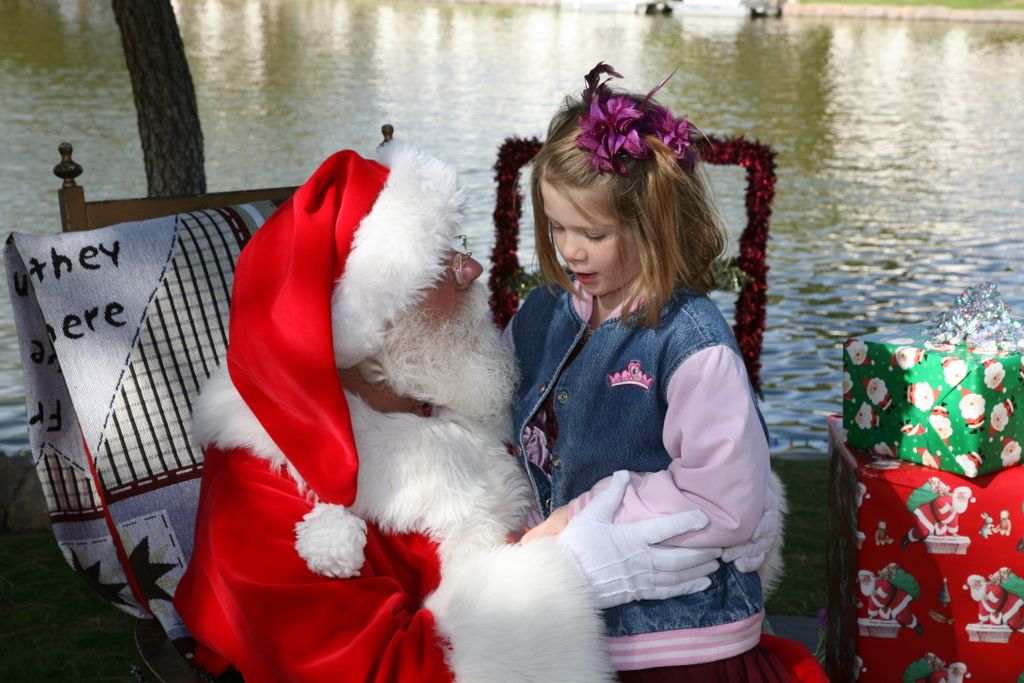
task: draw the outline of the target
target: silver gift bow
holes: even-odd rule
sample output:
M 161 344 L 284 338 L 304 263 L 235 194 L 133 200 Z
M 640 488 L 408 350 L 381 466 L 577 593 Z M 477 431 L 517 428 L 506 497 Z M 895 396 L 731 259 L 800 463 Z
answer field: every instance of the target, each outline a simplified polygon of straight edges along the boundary
M 957 297 L 951 309 L 940 313 L 933 318 L 929 341 L 933 344 L 969 344 L 987 352 L 1024 350 L 1024 328 L 1019 321 L 1013 320 L 1008 307 L 993 282 L 985 282 L 977 286 L 966 289 Z

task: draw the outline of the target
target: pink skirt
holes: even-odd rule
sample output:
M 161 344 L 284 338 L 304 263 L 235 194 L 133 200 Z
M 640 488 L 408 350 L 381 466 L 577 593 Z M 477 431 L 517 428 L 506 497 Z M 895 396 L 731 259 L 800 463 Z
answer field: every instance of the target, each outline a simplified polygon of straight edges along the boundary
M 743 654 L 724 660 L 700 664 L 617 672 L 620 683 L 829 683 L 821 666 L 805 646 L 795 641 L 762 634 L 762 640 L 757 646 Z

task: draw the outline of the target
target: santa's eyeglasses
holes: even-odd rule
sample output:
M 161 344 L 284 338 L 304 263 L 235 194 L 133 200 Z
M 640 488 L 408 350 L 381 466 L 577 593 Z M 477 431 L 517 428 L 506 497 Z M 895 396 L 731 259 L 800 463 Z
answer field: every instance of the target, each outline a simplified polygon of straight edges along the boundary
M 459 241 L 461 245 L 461 251 L 457 249 L 453 249 L 451 253 L 445 260 L 443 264 L 443 272 L 446 276 L 449 272 L 453 274 L 456 284 L 461 287 L 466 285 L 465 268 L 469 259 L 472 257 L 472 252 L 468 251 L 468 237 L 465 235 L 456 235 L 455 239 Z

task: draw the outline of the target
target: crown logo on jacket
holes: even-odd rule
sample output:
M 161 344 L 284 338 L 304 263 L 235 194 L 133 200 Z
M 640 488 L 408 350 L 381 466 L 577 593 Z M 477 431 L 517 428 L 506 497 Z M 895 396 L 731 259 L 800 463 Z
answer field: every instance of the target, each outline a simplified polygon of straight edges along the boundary
M 630 385 L 642 387 L 644 390 L 649 389 L 655 378 L 647 375 L 643 372 L 639 361 L 632 361 L 627 364 L 627 368 L 622 371 L 612 373 L 608 375 L 608 383 L 610 387 L 614 387 L 622 385 Z

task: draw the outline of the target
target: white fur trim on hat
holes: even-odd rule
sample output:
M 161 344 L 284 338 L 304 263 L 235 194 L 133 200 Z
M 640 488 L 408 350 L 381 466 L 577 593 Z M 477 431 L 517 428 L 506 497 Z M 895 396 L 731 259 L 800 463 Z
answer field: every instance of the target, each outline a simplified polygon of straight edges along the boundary
M 413 147 L 394 141 L 386 147 L 386 163 L 390 168 L 389 176 L 371 211 L 360 223 L 342 274 L 334 290 L 332 305 L 335 356 L 339 367 L 351 367 L 379 350 L 388 324 L 409 307 L 422 299 L 424 291 L 437 281 L 442 271 L 441 261 L 452 245 L 465 214 L 466 200 L 453 168 Z
M 364 561 L 364 549 L 366 542 L 366 522 L 342 505 L 318 503 L 295 527 L 296 539 L 295 548 L 312 572 L 326 577 L 347 578 L 359 575 Z

